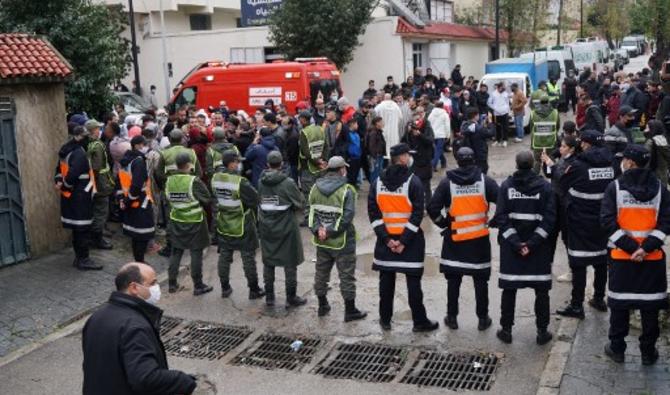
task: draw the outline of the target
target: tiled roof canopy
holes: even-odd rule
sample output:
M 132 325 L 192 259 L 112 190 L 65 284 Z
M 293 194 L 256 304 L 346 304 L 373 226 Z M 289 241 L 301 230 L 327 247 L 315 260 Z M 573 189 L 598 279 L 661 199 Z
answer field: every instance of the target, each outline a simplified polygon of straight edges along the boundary
M 63 80 L 72 73 L 72 67 L 62 55 L 45 39 L 34 35 L 19 33 L 0 33 L 0 83 L 4 80 L 26 79 L 51 80 Z
M 491 28 L 487 28 L 465 25 L 450 23 L 434 23 L 421 28 L 416 27 L 406 21 L 402 18 L 399 18 L 396 33 L 406 36 L 423 37 L 432 37 L 445 39 L 462 40 L 489 41 L 495 41 L 495 30 Z M 500 34 L 500 40 L 503 41 L 507 40 L 508 36 L 506 31 L 501 29 Z

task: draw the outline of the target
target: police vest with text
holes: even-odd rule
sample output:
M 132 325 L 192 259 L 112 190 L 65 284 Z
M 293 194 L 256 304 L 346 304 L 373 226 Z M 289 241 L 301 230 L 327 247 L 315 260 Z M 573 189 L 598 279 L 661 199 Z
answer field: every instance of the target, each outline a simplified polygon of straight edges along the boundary
M 237 147 L 231 143 L 226 143 L 223 150 L 218 150 L 213 147 L 209 147 L 207 150 L 207 154 L 210 158 L 212 165 L 214 171 L 217 171 L 224 166 L 223 163 L 223 152 L 227 150 L 231 150 L 235 151 L 239 155 L 240 155 L 239 151 Z
M 554 148 L 557 140 L 557 130 L 558 112 L 554 109 L 549 115 L 544 117 L 539 115 L 537 111 L 532 112 L 531 116 L 533 123 L 532 135 L 531 140 L 533 149 Z
M 191 161 L 191 163 L 196 164 L 197 158 L 195 152 L 191 149 L 178 145 L 176 146 L 172 146 L 161 152 L 164 162 L 164 173 L 169 176 L 177 173 L 178 169 L 176 162 L 176 158 L 180 153 L 185 152 L 189 154 Z M 191 173 L 195 175 L 195 167 L 191 167 Z
M 204 213 L 200 204 L 193 194 L 193 184 L 196 178 L 195 176 L 186 174 L 176 174 L 171 176 L 167 179 L 165 191 L 170 207 L 170 219 L 177 222 L 186 223 L 198 223 L 203 221 L 204 217 Z
M 406 227 L 412 231 L 417 232 L 419 228 L 409 222 L 412 213 L 413 207 L 409 197 L 409 188 L 413 175 L 411 175 L 399 188 L 393 191 L 389 190 L 379 179 L 377 183 L 376 196 L 377 204 L 382 214 L 382 220 L 389 234 L 395 236 L 400 236 Z
M 616 240 L 624 235 L 631 237 L 640 245 L 650 235 L 657 237 L 664 241 L 665 235 L 656 229 L 657 222 L 661 198 L 661 187 L 660 184 L 658 192 L 651 200 L 644 202 L 639 201 L 629 192 L 620 188 L 619 181 L 615 180 L 617 208 L 618 212 L 617 217 L 617 222 L 620 228 L 612 235 L 611 240 Z M 631 255 L 621 249 L 615 247 L 610 250 L 610 257 L 615 260 L 630 260 Z M 660 248 L 647 254 L 644 259 L 650 261 L 663 259 L 663 252 Z
M 130 200 L 130 207 L 133 208 L 140 208 L 138 207 L 146 208 L 149 202 L 153 202 L 153 198 L 151 190 L 151 184 L 149 179 L 147 179 L 142 187 L 141 191 L 144 195 L 144 199 L 140 202 L 141 196 L 133 196 L 130 194 L 130 190 L 132 183 L 132 165 L 135 160 L 139 160 L 141 158 L 137 157 L 130 162 L 127 166 L 120 169 L 118 175 L 122 193 L 126 198 Z
M 311 190 L 309 198 L 310 202 L 310 207 L 308 223 L 311 228 L 314 224 L 314 220 L 318 219 L 319 223 L 325 227 L 331 227 L 336 231 L 340 230 L 341 221 L 343 216 L 345 199 L 347 191 L 351 191 L 355 195 L 355 190 L 350 184 L 344 184 L 337 190 L 328 196 L 324 195 L 315 185 Z M 330 237 L 323 241 L 319 240 L 317 236 L 313 238 L 313 244 L 320 247 L 336 250 L 340 250 L 345 247 L 347 240 L 347 232 L 346 229 L 335 237 Z
M 218 213 L 217 214 L 217 232 L 223 235 L 233 237 L 242 237 L 244 234 L 244 227 L 246 215 L 249 214 L 249 210 L 245 210 L 240 199 L 240 186 L 242 181 L 242 177 L 236 174 L 224 173 L 217 173 L 213 175 L 211 183 L 212 190 L 217 200 Z
M 306 138 L 311 160 L 306 160 L 309 172 L 313 174 L 319 173 L 322 170 L 316 166 L 311 162 L 321 158 L 325 147 L 325 134 L 322 128 L 314 124 L 303 129 L 302 132 Z M 300 158 L 304 160 L 307 159 L 303 155 L 301 150 L 300 154 Z
M 480 180 L 470 185 L 459 185 L 450 181 L 451 204 L 448 213 L 451 219 L 451 228 L 452 232 L 451 237 L 454 242 L 460 242 L 485 237 L 489 235 L 489 230 L 487 226 L 487 215 L 489 207 L 486 199 L 485 188 L 485 180 L 483 174 Z

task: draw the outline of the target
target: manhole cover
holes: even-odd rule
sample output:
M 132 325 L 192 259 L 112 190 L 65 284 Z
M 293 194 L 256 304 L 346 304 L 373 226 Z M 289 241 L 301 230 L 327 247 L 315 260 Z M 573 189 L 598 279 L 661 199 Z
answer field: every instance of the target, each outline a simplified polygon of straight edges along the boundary
M 316 366 L 313 372 L 329 378 L 358 379 L 370 382 L 389 382 L 394 379 L 398 372 L 406 362 L 408 351 L 403 348 L 363 343 L 349 344 L 338 343 L 334 349 Z
M 433 351 L 422 351 L 407 374 L 402 378 L 401 383 L 414 384 L 421 386 L 428 386 L 439 387 L 451 390 L 466 390 L 489 391 L 493 382 L 499 358 L 491 354 L 463 354 L 441 353 Z
M 184 327 L 177 330 L 165 341 L 165 350 L 172 355 L 187 358 L 215 360 L 222 358 L 226 353 L 241 344 L 252 332 L 249 328 L 243 327 L 220 325 L 212 323 L 199 321 L 194 321 Z
M 162 316 L 160 323 L 160 334 L 161 338 L 165 337 L 168 333 L 182 323 L 183 319 L 172 317 L 166 316 Z
M 310 363 L 319 346 L 324 342 L 318 338 L 310 338 L 298 335 L 289 335 L 263 334 L 248 348 L 238 355 L 232 360 L 232 364 L 260 367 L 268 369 L 276 369 L 297 370 Z

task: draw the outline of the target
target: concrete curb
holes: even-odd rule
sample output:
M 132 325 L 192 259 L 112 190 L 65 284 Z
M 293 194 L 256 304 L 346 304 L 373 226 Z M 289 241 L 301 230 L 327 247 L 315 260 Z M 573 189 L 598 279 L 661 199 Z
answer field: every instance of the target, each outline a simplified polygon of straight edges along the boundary
M 541 375 L 538 389 L 536 395 L 558 395 L 560 390 L 560 385 L 567 363 L 580 321 L 580 320 L 572 318 L 561 318 L 558 330 L 553 344 Z
M 43 338 L 26 345 L 0 358 L 0 368 L 1 368 L 42 347 L 77 332 L 81 331 L 85 323 L 92 313 L 101 306 L 97 305 L 84 310 L 58 324 L 56 330 Z M 168 277 L 167 270 L 157 276 L 158 282 L 163 285 L 167 283 Z M 179 276 L 182 276 L 186 270 L 186 266 L 180 266 Z

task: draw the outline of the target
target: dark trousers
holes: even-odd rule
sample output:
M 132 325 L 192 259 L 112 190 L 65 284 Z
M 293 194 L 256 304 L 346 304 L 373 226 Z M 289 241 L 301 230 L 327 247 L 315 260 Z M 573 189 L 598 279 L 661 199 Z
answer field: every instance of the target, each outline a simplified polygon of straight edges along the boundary
M 283 266 L 285 278 L 285 286 L 287 295 L 292 294 L 294 296 L 297 288 L 297 266 Z M 264 265 L 263 270 L 263 277 L 265 286 L 265 290 L 269 292 L 274 292 L 275 272 L 275 266 Z
M 572 275 L 572 304 L 578 306 L 583 304 L 585 296 L 585 292 L 587 275 L 587 267 L 583 266 L 581 267 L 573 266 L 571 267 Z M 594 279 L 593 283 L 594 291 L 594 299 L 603 299 L 605 295 L 605 291 L 607 280 L 607 264 L 602 264 L 593 266 L 594 270 Z
M 72 244 L 76 259 L 85 259 L 89 257 L 89 251 L 91 239 L 90 238 L 90 234 L 91 234 L 89 230 L 76 230 L 72 229 Z
M 538 330 L 546 330 L 549 324 L 550 316 L 550 306 L 549 289 L 535 289 L 535 302 L 534 307 L 536 318 L 536 325 Z M 500 324 L 503 328 L 511 330 L 514 323 L 515 306 L 517 290 L 515 289 L 504 289 L 502 293 L 501 306 L 501 315 Z
M 356 188 L 358 185 L 358 179 L 361 167 L 361 158 L 349 158 L 347 162 L 349 164 L 349 168 L 347 168 L 347 175 L 348 183 Z
M 509 117 L 506 113 L 505 115 L 498 115 L 494 116 L 495 120 L 496 130 L 496 141 L 500 142 L 503 141 L 507 141 L 509 122 Z
M 460 288 L 462 281 L 462 275 L 453 274 L 445 275 L 446 280 L 447 278 L 447 315 L 452 316 L 457 316 L 459 313 L 459 302 Z M 484 277 L 472 277 L 475 289 L 476 309 L 477 318 L 486 318 L 488 315 L 488 306 L 489 302 L 488 295 L 488 278 Z
M 131 244 L 134 260 L 137 262 L 145 262 L 145 254 L 147 250 L 149 240 L 140 240 L 132 239 Z
M 393 313 L 393 304 L 395 291 L 396 277 L 396 273 L 388 271 L 380 271 L 379 289 L 380 297 L 379 312 L 381 322 L 390 323 Z M 423 295 L 421 285 L 421 275 L 405 274 L 408 293 L 408 300 L 412 315 L 414 325 L 420 325 L 426 323 L 428 320 L 423 302 Z
M 573 95 L 567 95 L 565 99 L 567 107 L 572 109 L 572 112 L 575 113 L 576 111 L 577 98 L 576 93 Z
M 608 336 L 611 342 L 611 350 L 617 353 L 624 353 L 627 347 L 625 339 L 629 332 L 629 322 L 630 310 L 624 309 L 610 309 L 610 326 Z M 653 354 L 656 343 L 660 333 L 659 324 L 659 309 L 640 310 L 641 315 L 642 333 L 639 338 L 640 346 L 640 350 L 642 354 Z
M 425 207 L 429 207 L 428 206 L 432 197 L 431 182 L 431 178 L 427 178 L 429 179 L 421 179 L 422 185 L 423 185 L 425 202 Z

